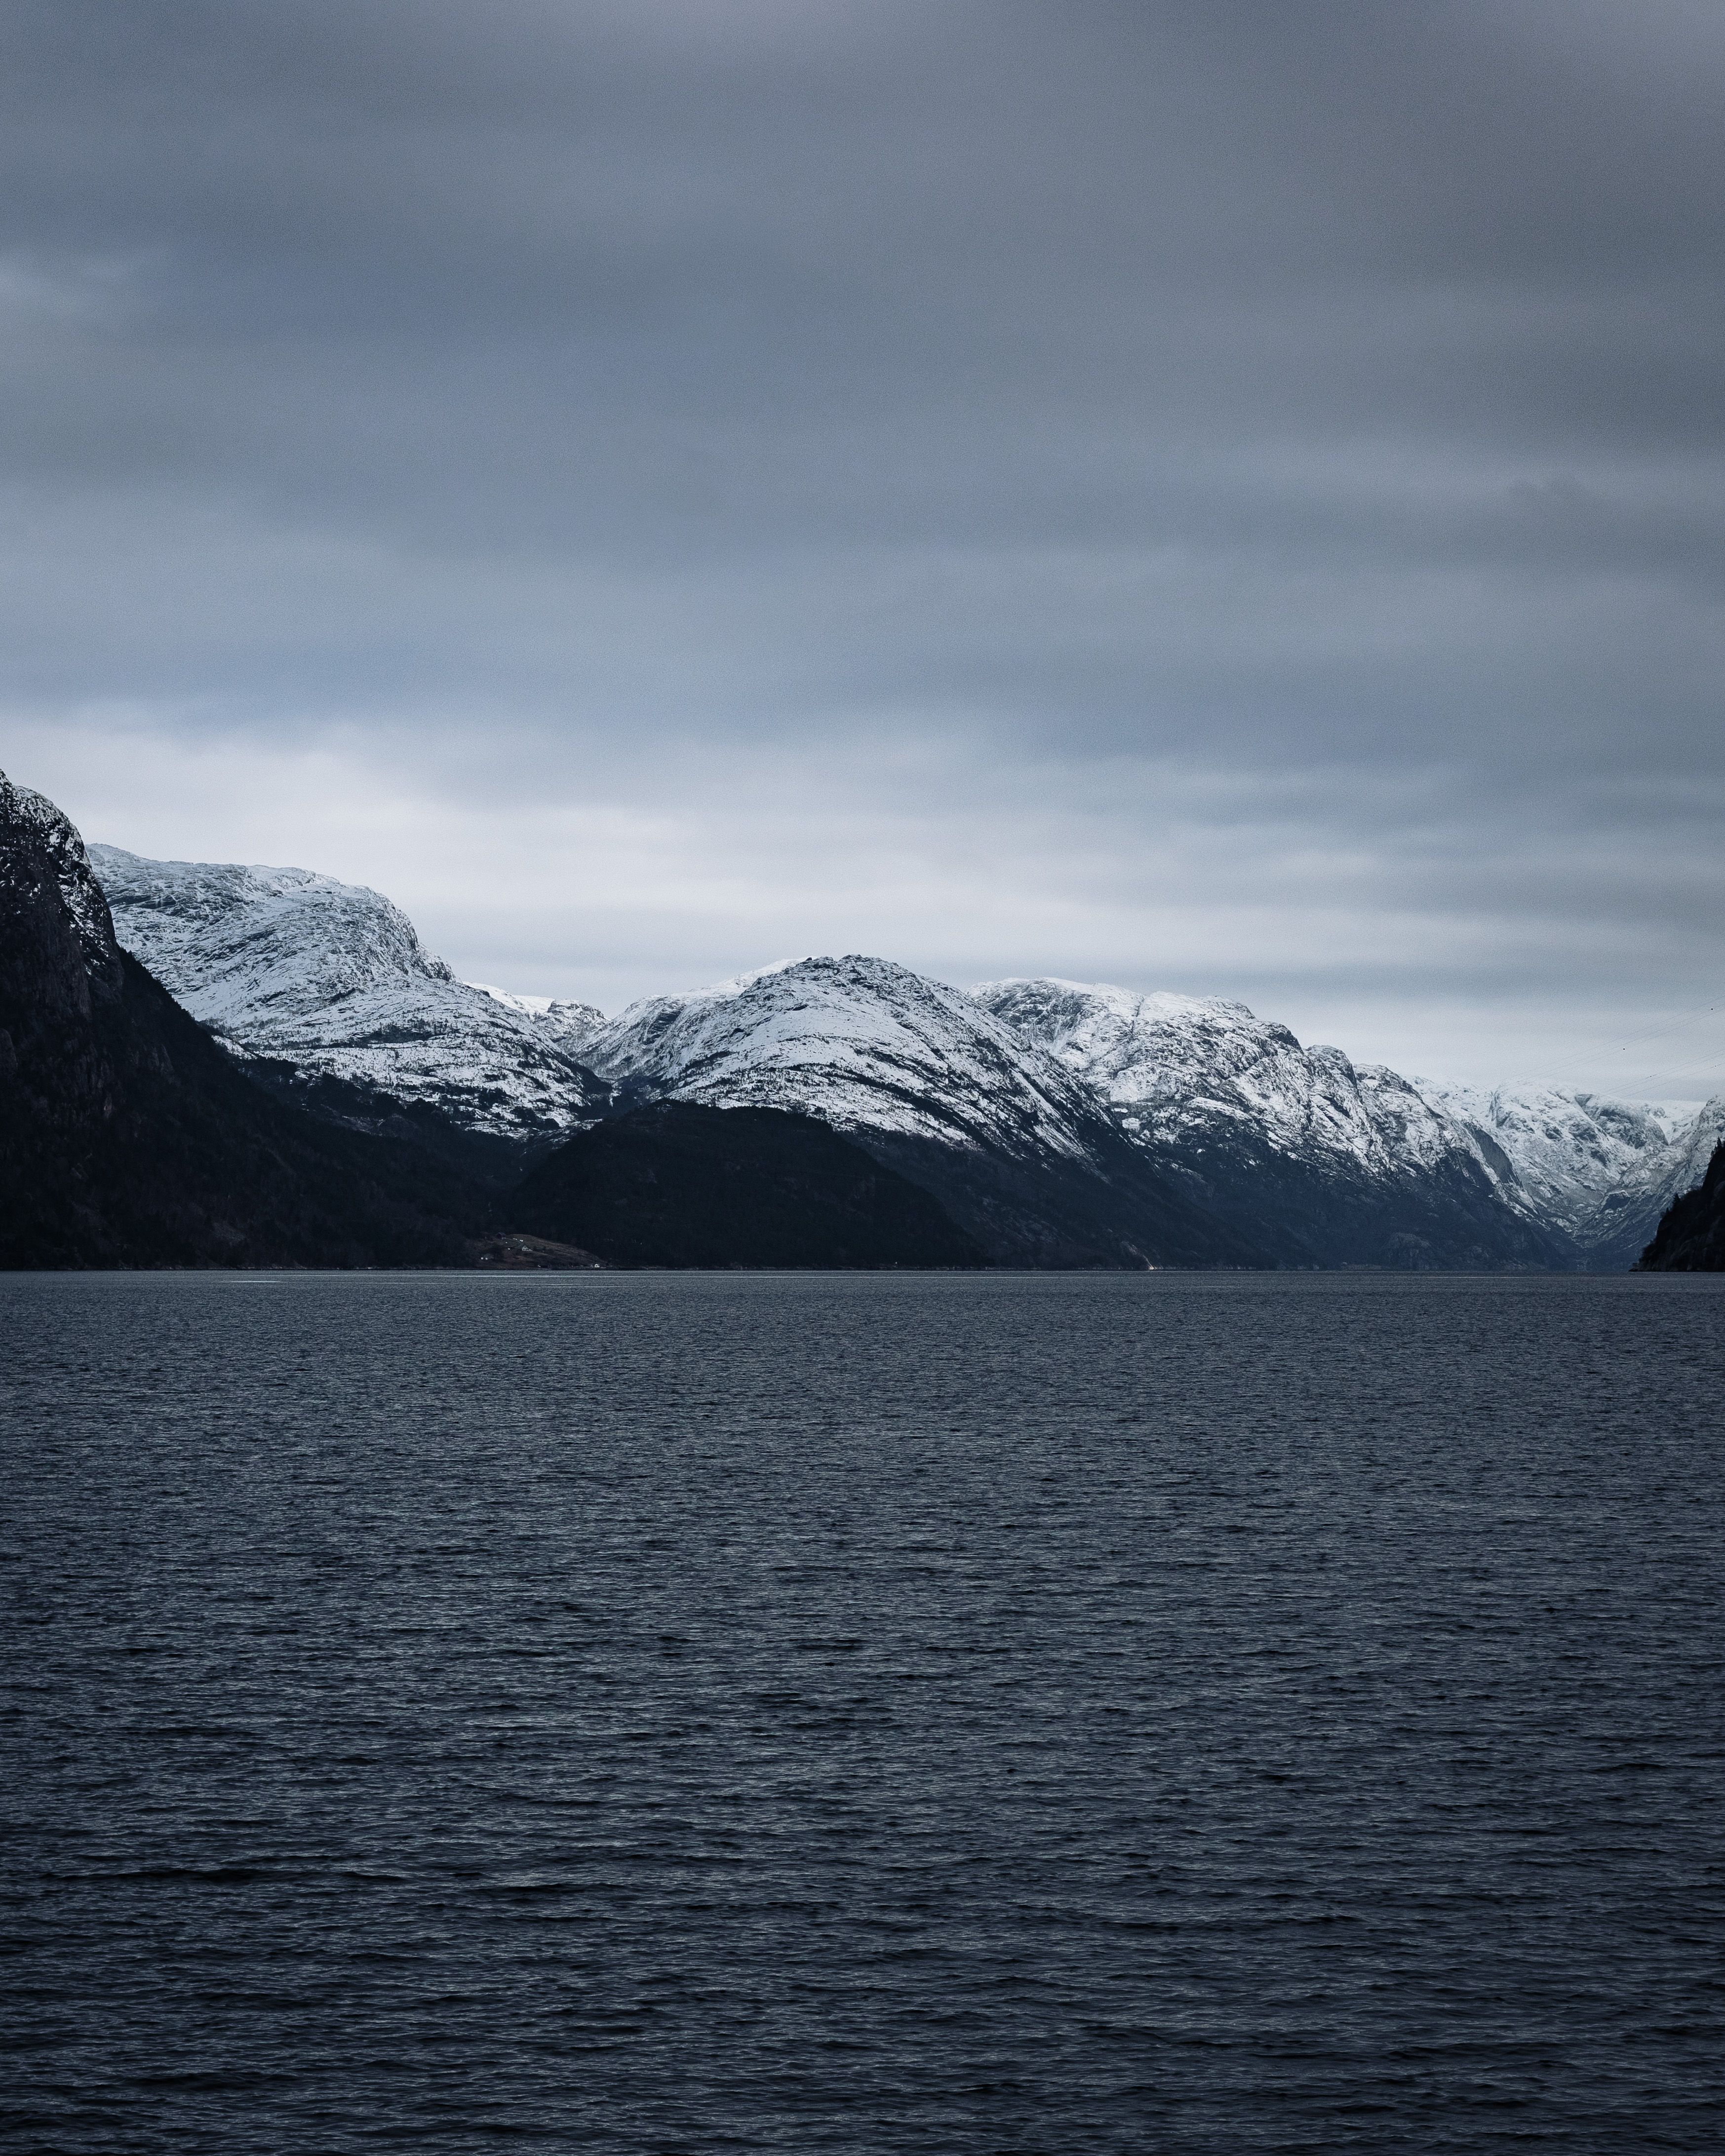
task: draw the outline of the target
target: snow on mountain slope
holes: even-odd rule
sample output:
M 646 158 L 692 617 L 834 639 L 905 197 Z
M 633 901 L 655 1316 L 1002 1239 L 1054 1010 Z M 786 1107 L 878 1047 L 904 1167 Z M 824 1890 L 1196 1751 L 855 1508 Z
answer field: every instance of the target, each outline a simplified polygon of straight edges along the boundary
M 798 1108 L 873 1141 L 879 1153 L 941 1185 L 966 1222 L 1014 1262 L 1132 1262 L 1153 1245 L 1168 1262 L 1629 1265 L 1674 1195 L 1699 1183 L 1725 1125 L 1725 1099 L 1691 1121 L 1582 1092 L 1471 1089 L 1410 1081 L 1296 1037 L 1237 1003 L 1042 979 L 993 982 L 967 995 L 881 959 L 805 958 L 685 995 L 649 998 L 610 1020 L 592 1008 L 460 982 L 423 949 L 408 918 L 380 894 L 304 870 L 147 860 L 114 847 L 90 847 L 99 885 L 68 857 L 69 901 L 90 935 L 115 932 L 194 1015 L 326 1115 L 382 1126 L 396 1110 L 484 1141 L 499 1160 L 583 1126 L 608 1103 L 600 1070 L 627 1099 L 675 1098 Z M 958 1188 L 958 1158 L 993 1164 Z
M 1037 1042 L 1102 1093 L 1119 1113 L 1123 1127 L 1140 1137 L 1177 1143 L 1204 1143 L 1229 1131 L 1260 1135 L 1288 1153 L 1386 1175 L 1435 1167 L 1454 1155 L 1477 1158 L 1475 1142 L 1450 1116 L 1394 1072 L 1372 1065 L 1358 1069 L 1339 1048 L 1302 1045 L 1287 1027 L 1260 1019 L 1244 1004 L 1042 978 L 984 983 L 972 991 L 978 1001 Z
M 1583 1091 L 1553 1088 L 1476 1088 L 1422 1080 L 1421 1090 L 1502 1154 L 1512 1173 L 1505 1194 L 1535 1216 L 1559 1226 L 1598 1262 L 1631 1264 L 1672 1199 L 1700 1183 L 1715 1146 L 1725 1134 L 1725 1096 L 1709 1101 L 1695 1115 L 1681 1116 L 1656 1104 L 1634 1104 Z
M 516 994 L 485 983 L 465 983 L 511 1010 L 531 1019 L 542 1031 L 557 1040 L 570 1054 L 584 1060 L 587 1042 L 608 1023 L 604 1014 L 596 1007 L 570 1000 Z
M 619 1088 L 639 1096 L 792 1108 L 816 1115 L 840 1130 L 872 1129 L 1019 1154 L 1050 1152 L 1083 1162 L 1096 1108 L 1084 1086 L 964 994 L 885 960 L 855 955 L 788 962 L 684 995 L 637 1002 L 589 1038 L 592 1065 Z
M 1255 1212 L 1279 1233 L 1284 1262 L 1475 1265 L 1564 1264 L 1575 1259 L 1569 1247 L 1507 1201 L 1479 1140 L 1466 1124 L 1389 1069 L 1356 1066 L 1339 1048 L 1302 1045 L 1286 1026 L 1259 1018 L 1243 1004 L 1051 978 L 982 983 L 973 996 L 1101 1094 L 1130 1139 L 1147 1154 L 1199 1177 L 1213 1203 L 1239 1218 Z
M 107 897 L 119 938 L 199 1021 L 248 1056 L 285 1062 L 307 1081 L 331 1081 L 441 1115 L 465 1132 L 521 1143 L 564 1135 L 591 1121 L 603 1093 L 552 1023 L 497 996 L 456 980 L 444 964 L 424 952 L 408 918 L 381 894 L 301 869 L 148 860 L 113 846 L 93 845 L 89 854 Z
M 1564 1089 L 1479 1089 L 1403 1077 L 1381 1066 L 1355 1066 L 1339 1049 L 1302 1045 L 1287 1028 L 1260 1019 L 1238 1003 L 1048 979 L 983 983 L 974 997 L 1039 1043 L 1104 1094 L 1137 1142 L 1200 1155 L 1232 1146 L 1250 1153 L 1256 1143 L 1360 1188 L 1447 1191 L 1479 1219 L 1481 1175 L 1511 1212 L 1556 1240 L 1554 1259 L 1606 1268 L 1631 1265 L 1672 1198 L 1698 1183 L 1725 1128 L 1725 1098 L 1692 1117 Z

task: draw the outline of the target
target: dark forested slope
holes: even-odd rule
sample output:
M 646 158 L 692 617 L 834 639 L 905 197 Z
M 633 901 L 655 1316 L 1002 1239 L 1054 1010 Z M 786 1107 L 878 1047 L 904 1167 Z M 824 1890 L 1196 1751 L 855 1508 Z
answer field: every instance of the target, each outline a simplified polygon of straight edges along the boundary
M 1676 1199 L 1661 1219 L 1653 1239 L 1644 1251 L 1639 1269 L 1647 1270 L 1698 1271 L 1725 1270 L 1725 1143 L 1715 1148 L 1702 1185 Z
M 585 1249 L 618 1264 L 689 1268 L 741 1266 L 818 1268 L 968 1267 L 987 1262 L 980 1246 L 953 1223 L 936 1199 L 814 1117 L 782 1110 L 663 1102 L 609 1120 L 572 1137 L 524 1179 L 507 1206 L 511 1225 Z

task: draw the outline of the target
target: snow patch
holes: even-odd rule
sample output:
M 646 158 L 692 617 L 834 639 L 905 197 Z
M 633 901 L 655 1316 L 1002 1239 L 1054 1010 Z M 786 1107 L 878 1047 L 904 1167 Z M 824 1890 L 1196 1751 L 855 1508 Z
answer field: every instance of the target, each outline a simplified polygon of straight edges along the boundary
M 456 979 L 444 962 L 425 952 L 408 918 L 380 893 L 304 869 L 150 860 L 112 846 L 90 849 L 121 939 L 200 1021 L 248 1055 L 284 1060 L 307 1076 L 338 1078 L 410 1104 L 430 1104 L 472 1131 L 522 1141 L 569 1132 L 592 1120 L 599 1091 L 570 1044 L 571 1028 L 547 1014 L 534 1014 Z

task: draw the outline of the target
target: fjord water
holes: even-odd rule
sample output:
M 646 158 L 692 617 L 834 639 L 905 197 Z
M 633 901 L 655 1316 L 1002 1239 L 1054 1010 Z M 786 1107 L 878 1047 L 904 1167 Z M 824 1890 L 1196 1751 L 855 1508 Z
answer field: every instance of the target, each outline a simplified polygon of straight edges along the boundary
M 46 2153 L 550 2148 L 632 2151 L 1622 2150 L 1717 2148 L 1725 2079 L 1721 1971 L 1725 1281 L 1355 1276 L 14 1276 L 0 1282 L 6 1460 L 8 2010 L 3 2107 L 14 2145 Z

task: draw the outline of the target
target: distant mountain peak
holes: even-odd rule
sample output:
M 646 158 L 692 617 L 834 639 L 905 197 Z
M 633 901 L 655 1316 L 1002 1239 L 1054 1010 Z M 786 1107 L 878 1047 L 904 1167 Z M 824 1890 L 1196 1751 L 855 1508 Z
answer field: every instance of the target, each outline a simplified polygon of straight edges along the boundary
M 678 1100 L 710 1106 L 773 1107 L 816 1116 L 932 1192 L 998 1263 L 1061 1265 L 1259 1262 L 1250 1235 L 1209 1221 L 1183 1190 L 1137 1159 L 1089 1086 L 970 995 L 886 958 L 852 952 L 788 960 L 688 993 L 645 998 L 612 1019 L 589 1044 L 593 1064 L 626 1101 Z
M 1725 1134 L 1725 1097 L 1712 1101 L 1685 1116 L 1662 1104 L 1630 1102 L 1593 1091 L 1541 1085 L 1484 1086 L 1424 1081 L 1424 1091 L 1467 1126 L 1508 1167 L 1508 1194 L 1524 1211 L 1572 1236 L 1595 1264 L 1631 1265 L 1672 1199 L 1701 1181 L 1715 1146 Z
M 605 1014 L 594 1006 L 571 999 L 518 994 L 485 983 L 469 982 L 463 983 L 511 1010 L 525 1016 L 562 1044 L 572 1054 L 584 1059 L 587 1042 L 607 1023 Z
M 1080 1005 L 1105 1009 L 1126 1025 L 1138 1027 L 1198 1019 L 1252 1019 L 1255 1015 L 1245 1004 L 1225 998 L 1198 996 L 1173 991 L 1140 991 L 1105 983 L 1086 983 L 1056 976 L 1008 978 L 975 984 L 968 993 L 992 1008 L 1023 991 L 1027 999 L 1040 1000 L 1052 1006 L 1070 998 L 1075 1012 Z

